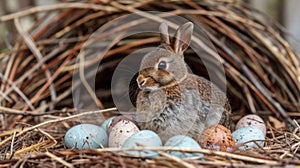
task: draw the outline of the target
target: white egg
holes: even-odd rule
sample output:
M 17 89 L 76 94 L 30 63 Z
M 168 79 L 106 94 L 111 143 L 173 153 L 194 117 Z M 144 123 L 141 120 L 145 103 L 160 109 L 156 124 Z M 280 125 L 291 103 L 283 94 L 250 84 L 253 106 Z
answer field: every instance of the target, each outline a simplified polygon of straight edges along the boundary
M 178 136 L 174 136 L 167 140 L 167 141 L 164 146 L 169 147 L 179 147 L 185 149 L 201 149 L 200 145 L 193 139 L 187 136 L 181 135 L 176 135 Z M 180 158 L 193 157 L 199 156 L 197 157 L 203 157 L 203 154 L 201 153 L 189 153 L 174 151 L 168 151 L 169 154 Z
M 132 121 L 126 120 L 120 120 L 119 122 L 114 125 L 111 129 L 110 133 L 109 134 L 109 147 L 121 147 L 121 146 L 125 141 L 125 140 L 133 134 L 139 131 L 139 129 Z
M 243 127 L 250 126 L 259 128 L 263 133 L 265 137 L 266 134 L 266 127 L 265 123 L 262 118 L 257 115 L 253 114 L 249 114 L 251 115 L 247 115 L 241 118 L 236 125 L 236 130 Z
M 108 139 L 108 137 L 106 131 L 102 128 L 96 125 L 90 124 L 79 124 L 69 129 L 66 133 L 64 137 L 64 142 L 66 147 L 69 148 L 76 148 L 81 149 L 92 148 L 96 148 L 107 147 Z
M 260 129 L 256 127 L 247 126 L 245 127 L 240 128 L 232 133 L 232 135 L 235 141 L 235 145 L 238 145 L 240 150 L 244 150 L 252 148 L 258 148 L 257 144 L 262 147 L 264 146 L 264 143 L 265 137 L 263 133 Z M 255 141 L 256 143 L 252 142 Z
M 162 142 L 160 138 L 155 132 L 148 130 L 142 130 L 136 133 L 131 136 L 123 143 L 122 148 L 132 148 L 151 147 L 160 147 L 162 146 Z M 135 151 L 128 151 L 127 149 L 126 153 L 130 155 L 139 156 L 145 156 L 149 157 L 158 156 L 158 153 L 149 150 Z
M 100 126 L 106 131 L 107 131 L 107 130 L 111 124 L 113 120 L 115 117 L 111 117 L 107 119 L 102 122 Z

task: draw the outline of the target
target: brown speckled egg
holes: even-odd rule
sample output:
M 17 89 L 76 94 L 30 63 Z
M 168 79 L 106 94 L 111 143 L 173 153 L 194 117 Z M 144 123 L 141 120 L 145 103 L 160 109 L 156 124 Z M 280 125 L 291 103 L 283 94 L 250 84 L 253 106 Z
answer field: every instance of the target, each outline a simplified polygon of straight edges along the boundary
M 131 116 L 127 115 L 119 115 L 121 116 L 117 116 L 112 119 L 109 125 L 108 125 L 106 130 L 109 135 L 111 131 L 114 126 L 122 120 L 126 120 L 132 122 L 136 125 L 135 121 L 133 121 Z
M 215 124 L 217 125 L 208 126 L 210 127 L 205 128 L 198 138 L 197 140 L 201 147 L 207 149 L 215 150 L 220 151 L 230 151 L 234 145 L 234 140 L 232 136 L 231 131 L 225 127 L 219 124 Z
M 111 147 L 121 147 L 122 145 L 125 141 L 129 137 L 135 133 L 139 132 L 139 128 L 135 125 L 135 123 L 129 120 L 123 119 L 122 120 L 118 120 L 120 121 L 113 125 L 109 133 L 108 146 Z
M 266 126 L 262 118 L 257 115 L 253 114 L 249 114 L 251 115 L 247 115 L 241 118 L 236 125 L 236 130 L 238 130 L 240 128 L 248 126 L 255 127 L 259 129 L 263 132 L 264 136 L 266 135 Z

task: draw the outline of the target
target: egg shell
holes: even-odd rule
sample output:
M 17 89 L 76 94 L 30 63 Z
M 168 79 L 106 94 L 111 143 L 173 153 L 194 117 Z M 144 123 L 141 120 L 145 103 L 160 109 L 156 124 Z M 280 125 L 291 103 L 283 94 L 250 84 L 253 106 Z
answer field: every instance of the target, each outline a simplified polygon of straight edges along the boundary
M 243 127 L 250 126 L 259 128 L 263 133 L 265 137 L 266 134 L 266 127 L 265 123 L 262 118 L 257 115 L 253 114 L 249 114 L 251 115 L 247 115 L 241 118 L 236 125 L 236 130 Z
M 121 147 L 121 146 L 125 141 L 125 140 L 133 134 L 139 131 L 139 128 L 132 122 L 128 120 L 120 120 L 119 122 L 114 125 L 111 129 L 110 133 L 109 134 L 109 142 L 108 146 L 111 147 Z
M 102 122 L 100 126 L 101 127 L 106 131 L 107 131 L 107 130 L 112 123 L 112 122 L 115 117 L 111 117 L 107 119 Z
M 201 146 L 203 148 L 212 150 L 223 151 L 230 151 L 234 145 L 234 140 L 230 130 L 223 126 L 219 124 L 215 124 L 217 125 L 208 126 L 210 127 L 205 128 L 198 138 L 197 141 Z
M 187 136 L 181 135 L 176 135 L 167 140 L 167 141 L 164 146 L 171 147 L 177 147 L 185 149 L 201 149 L 200 145 L 193 139 Z M 201 153 L 189 153 L 174 151 L 168 151 L 167 153 L 174 156 L 181 158 L 194 157 L 203 157 L 203 154 Z
M 135 124 L 135 122 L 136 121 L 132 120 L 131 116 L 127 115 L 119 115 L 121 116 L 117 116 L 112 119 L 108 126 L 106 132 L 107 130 L 108 135 L 109 134 L 114 126 L 122 120 L 125 120 L 130 121 Z
M 129 137 L 123 144 L 121 147 L 124 148 L 131 148 L 150 147 L 160 147 L 162 146 L 162 142 L 159 136 L 154 132 L 150 130 L 142 130 L 138 132 Z M 151 157 L 158 156 L 159 154 L 155 152 L 149 150 L 137 151 L 131 151 L 127 150 L 126 153 L 130 155 L 137 156 Z
M 252 148 L 257 148 L 258 146 L 253 142 L 248 142 L 251 141 L 256 141 L 257 144 L 262 147 L 264 146 L 264 143 L 265 137 L 263 133 L 259 128 L 250 126 L 245 126 L 247 127 L 243 127 L 233 132 L 232 134 L 235 141 L 235 145 L 240 146 L 238 150 L 244 150 Z M 245 143 L 244 145 L 242 144 Z M 239 145 L 243 145 L 241 146 Z M 247 142 L 249 143 L 246 143 Z
M 87 149 L 88 148 L 96 148 L 107 147 L 108 142 L 108 138 L 107 134 L 105 130 L 99 126 L 91 124 L 79 124 L 69 129 L 66 133 L 64 137 L 64 142 L 66 147 L 69 148 Z

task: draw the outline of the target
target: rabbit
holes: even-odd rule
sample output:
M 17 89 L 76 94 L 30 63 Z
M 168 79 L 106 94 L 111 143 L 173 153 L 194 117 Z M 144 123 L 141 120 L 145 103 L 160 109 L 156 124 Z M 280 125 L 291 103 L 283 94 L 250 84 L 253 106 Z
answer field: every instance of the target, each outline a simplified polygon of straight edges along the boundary
M 140 128 L 155 131 L 165 143 L 170 137 L 177 135 L 186 135 L 196 139 L 200 134 L 204 128 L 214 124 L 221 124 L 228 128 L 231 123 L 230 117 L 231 113 L 231 109 L 229 101 L 224 92 L 208 80 L 202 77 L 189 73 L 187 66 L 184 60 L 184 51 L 188 48 L 192 35 L 194 26 L 192 22 L 187 22 L 177 29 L 174 36 L 171 41 L 168 32 L 168 27 L 166 23 L 161 23 L 159 28 L 160 34 L 161 45 L 148 53 L 144 56 L 141 62 L 140 67 L 136 81 L 140 90 L 137 96 L 135 120 Z

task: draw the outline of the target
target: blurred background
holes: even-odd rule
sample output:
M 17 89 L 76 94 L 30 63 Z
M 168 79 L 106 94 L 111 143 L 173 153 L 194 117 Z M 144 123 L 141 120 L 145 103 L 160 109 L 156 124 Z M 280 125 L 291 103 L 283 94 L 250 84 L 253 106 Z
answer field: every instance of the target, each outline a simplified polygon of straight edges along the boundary
M 297 54 L 300 59 L 300 20 L 299 22 L 300 14 L 300 0 L 243 0 L 253 6 L 259 10 L 265 13 L 275 20 L 281 25 L 282 25 L 285 30 L 286 34 L 283 35 L 288 41 L 291 45 Z M 54 4 L 57 2 L 68 2 L 71 0 L 28 0 L 24 1 L 18 0 L 0 0 L 0 16 L 1 16 L 25 9 L 34 6 L 41 5 Z M 0 49 L 6 48 L 9 40 L 5 43 L 5 39 L 13 39 L 15 26 L 11 23 L 4 22 L 6 23 L 0 23 Z M 22 25 L 26 27 L 23 28 L 29 28 L 34 18 L 24 17 L 22 20 Z

